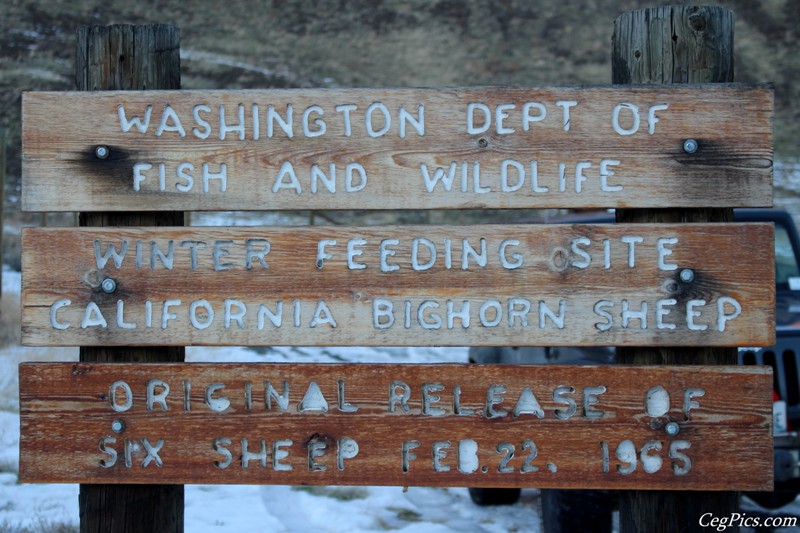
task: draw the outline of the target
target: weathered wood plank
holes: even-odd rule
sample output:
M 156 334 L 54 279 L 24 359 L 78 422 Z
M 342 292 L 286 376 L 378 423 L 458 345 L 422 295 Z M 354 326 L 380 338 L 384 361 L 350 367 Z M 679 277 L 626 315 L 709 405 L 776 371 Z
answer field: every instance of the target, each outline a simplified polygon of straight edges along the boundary
M 768 489 L 772 486 L 771 395 L 772 377 L 770 367 L 618 367 L 342 364 L 143 364 L 36 363 L 20 365 L 21 417 L 20 482 L 317 484 L 439 486 L 726 489 Z M 264 460 L 243 453 L 243 438 L 249 453 L 259 453 L 263 439 L 266 452 Z M 670 436 L 667 423 L 675 421 L 680 433 Z M 146 447 L 156 448 L 158 459 L 147 456 Z M 506 464 L 502 461 L 513 448 L 514 452 Z M 407 469 L 403 471 L 404 445 Z
M 769 224 L 618 225 L 516 225 L 365 227 L 137 228 L 29 228 L 23 232 L 23 342 L 33 345 L 548 345 L 768 346 L 774 343 L 773 229 Z
M 766 85 L 509 88 L 387 89 L 59 93 L 26 93 L 23 100 L 23 210 L 139 210 L 144 204 L 151 210 L 382 209 L 584 207 L 683 207 L 770 206 L 772 202 L 772 136 L 773 90 Z M 683 148 L 685 139 L 697 140 L 698 150 L 689 154 Z M 446 191 L 443 181 L 452 180 L 451 191 Z

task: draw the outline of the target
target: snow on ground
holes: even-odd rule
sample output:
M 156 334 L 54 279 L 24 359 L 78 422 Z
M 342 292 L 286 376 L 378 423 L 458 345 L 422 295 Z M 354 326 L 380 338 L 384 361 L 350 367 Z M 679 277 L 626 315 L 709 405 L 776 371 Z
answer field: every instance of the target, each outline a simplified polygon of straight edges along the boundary
M 465 488 L 410 488 L 406 491 L 401 487 L 315 487 L 225 485 L 187 485 L 185 489 L 185 532 L 192 533 L 302 532 L 376 532 L 395 531 L 428 533 L 539 531 L 538 490 L 525 490 L 517 505 L 500 508 L 483 508 L 473 505 Z M 49 349 L 14 346 L 0 349 L 0 529 L 41 531 L 58 524 L 78 525 L 78 484 L 31 485 L 17 483 L 19 432 L 17 365 L 23 361 L 72 361 L 78 358 L 77 349 Z M 463 362 L 468 359 L 465 348 L 295 348 L 189 347 L 186 359 L 190 362 L 338 362 L 344 361 L 412 363 Z M 19 299 L 20 273 L 5 271 L 3 275 L 3 299 Z

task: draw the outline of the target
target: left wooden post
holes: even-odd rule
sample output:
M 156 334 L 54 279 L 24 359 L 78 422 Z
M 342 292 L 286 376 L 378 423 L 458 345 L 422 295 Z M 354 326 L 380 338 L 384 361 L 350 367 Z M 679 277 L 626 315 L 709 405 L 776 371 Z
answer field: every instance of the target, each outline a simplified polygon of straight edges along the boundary
M 110 90 L 161 90 L 180 89 L 180 36 L 178 28 L 170 25 L 153 24 L 149 25 L 122 25 L 81 27 L 77 32 L 75 71 L 77 89 L 87 91 Z M 93 485 L 81 484 L 79 497 L 81 533 L 119 531 L 128 533 L 143 532 L 183 532 L 184 512 L 184 489 L 182 485 Z M 182 347 L 80 347 L 81 362 L 183 362 L 185 349 Z M 80 226 L 183 226 L 184 212 L 143 212 L 81 212 Z M 115 158 L 113 147 L 108 147 L 112 152 L 106 157 Z M 93 154 L 96 146 L 87 147 Z

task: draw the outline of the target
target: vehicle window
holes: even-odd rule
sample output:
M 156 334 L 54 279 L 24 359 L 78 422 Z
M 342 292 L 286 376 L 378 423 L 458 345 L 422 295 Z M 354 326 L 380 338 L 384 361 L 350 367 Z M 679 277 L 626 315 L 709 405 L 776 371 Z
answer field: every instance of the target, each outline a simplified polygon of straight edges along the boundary
M 780 224 L 775 224 L 775 260 L 776 284 L 785 288 L 790 288 L 797 291 L 798 280 L 800 274 L 789 234 L 786 228 Z

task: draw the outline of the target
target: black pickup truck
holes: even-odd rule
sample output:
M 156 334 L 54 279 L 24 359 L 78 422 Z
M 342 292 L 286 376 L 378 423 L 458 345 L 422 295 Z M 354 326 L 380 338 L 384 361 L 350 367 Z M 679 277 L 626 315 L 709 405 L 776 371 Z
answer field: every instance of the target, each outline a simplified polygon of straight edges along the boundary
M 775 226 L 776 321 L 776 345 L 766 348 L 740 347 L 739 352 L 739 365 L 770 365 L 774 372 L 774 403 L 775 491 L 768 493 L 748 493 L 749 497 L 761 506 L 771 509 L 781 507 L 795 500 L 800 491 L 800 379 L 800 266 L 800 236 L 789 212 L 775 209 L 744 209 L 735 211 L 735 221 L 740 222 L 773 222 Z M 545 533 L 579 530 L 610 531 L 612 510 L 616 502 L 612 491 L 541 490 L 541 511 Z M 470 362 L 486 364 L 613 364 L 615 360 L 615 349 L 606 347 L 518 347 L 517 346 L 471 348 Z M 519 489 L 470 489 L 470 496 L 477 505 L 510 504 L 516 502 L 520 494 Z M 610 223 L 614 221 L 612 214 L 573 215 L 557 222 L 576 223 Z

